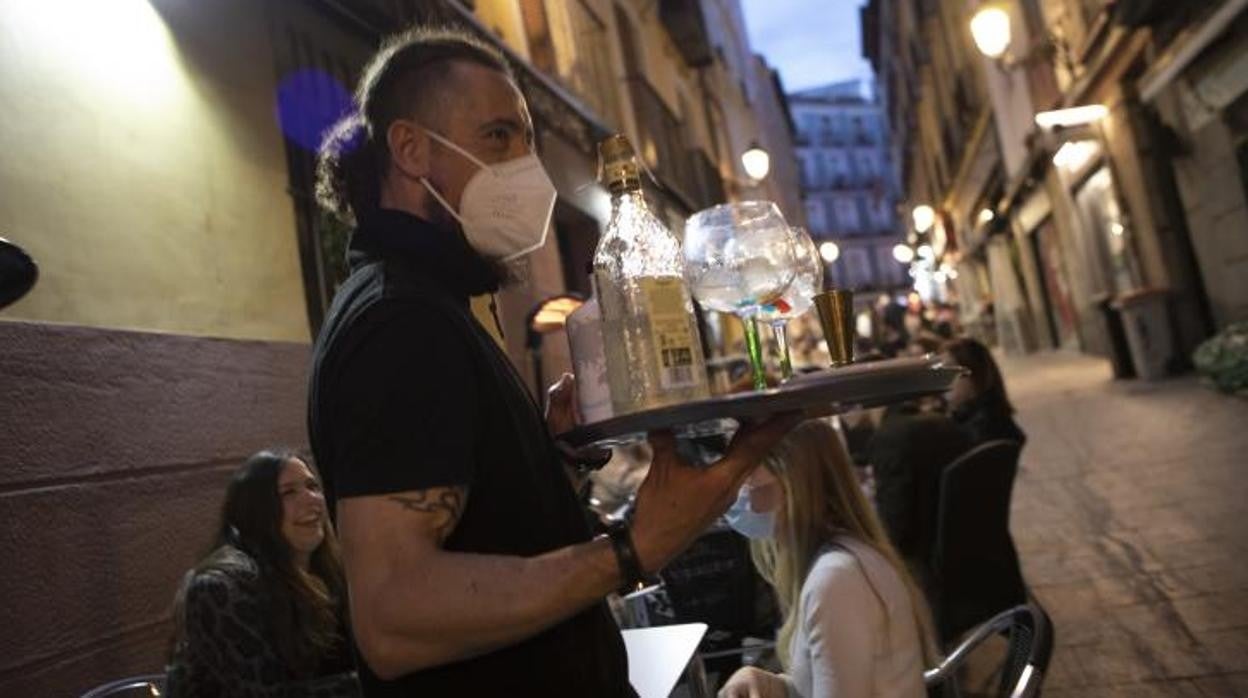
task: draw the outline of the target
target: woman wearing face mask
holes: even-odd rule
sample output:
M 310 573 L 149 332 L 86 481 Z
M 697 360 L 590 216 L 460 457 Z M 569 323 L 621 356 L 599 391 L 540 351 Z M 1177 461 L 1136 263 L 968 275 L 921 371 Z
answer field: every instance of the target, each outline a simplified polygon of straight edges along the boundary
M 337 544 L 326 511 L 319 480 L 305 462 L 286 451 L 263 451 L 250 457 L 234 476 L 227 489 L 220 528 L 211 553 L 187 574 L 175 600 L 175 632 L 165 694 L 174 698 L 198 696 L 355 696 L 360 693 L 350 658 L 345 628 L 346 593 Z
M 777 636 L 777 652 L 785 671 L 779 675 L 749 666 L 736 671 L 720 692 L 720 698 L 739 698 L 799 696 L 807 698 L 923 697 L 923 669 L 934 663 L 935 651 L 926 603 L 887 538 L 860 489 L 849 457 L 834 430 L 824 421 L 806 421 L 787 436 L 748 481 L 726 517 L 734 529 L 751 538 L 752 557 L 760 573 L 775 589 L 784 619 Z

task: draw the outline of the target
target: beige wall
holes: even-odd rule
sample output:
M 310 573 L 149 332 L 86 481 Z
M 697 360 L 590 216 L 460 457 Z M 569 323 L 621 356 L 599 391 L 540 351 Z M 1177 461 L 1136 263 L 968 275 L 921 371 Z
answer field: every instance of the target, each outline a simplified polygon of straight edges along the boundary
M 282 141 L 272 115 L 273 63 L 260 2 L 215 0 L 207 10 L 190 0 L 18 0 L 0 3 L 0 102 L 5 108 L 0 145 L 0 234 L 25 246 L 41 265 L 41 280 L 28 297 L 4 312 L 10 318 L 226 337 L 306 341 L 309 335 Z

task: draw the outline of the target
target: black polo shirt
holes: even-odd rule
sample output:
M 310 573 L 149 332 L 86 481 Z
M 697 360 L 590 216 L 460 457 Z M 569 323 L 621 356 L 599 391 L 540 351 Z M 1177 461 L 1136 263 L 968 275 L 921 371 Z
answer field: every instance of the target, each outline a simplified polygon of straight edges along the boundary
M 587 517 L 564 474 L 541 413 L 505 354 L 469 311 L 469 296 L 498 290 L 494 269 L 472 250 L 458 231 L 441 228 L 403 212 L 383 211 L 364 221 L 351 242 L 352 274 L 337 293 L 314 348 L 309 401 L 309 429 L 314 456 L 321 471 L 331 513 L 337 499 L 446 486 L 466 486 L 470 492 L 460 522 L 444 544 L 447 551 L 532 556 L 591 539 Z M 378 680 L 361 660 L 360 673 L 366 696 L 631 695 L 622 639 L 605 603 L 599 603 L 538 635 L 487 655 L 411 674 L 390 682 Z

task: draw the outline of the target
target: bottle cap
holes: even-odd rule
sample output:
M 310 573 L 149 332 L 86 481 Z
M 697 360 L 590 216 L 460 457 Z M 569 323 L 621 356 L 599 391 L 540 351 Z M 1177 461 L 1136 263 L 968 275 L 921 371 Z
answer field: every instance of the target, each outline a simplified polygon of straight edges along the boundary
M 599 154 L 599 169 L 601 180 L 612 194 L 641 190 L 640 170 L 635 151 L 627 138 L 621 134 L 615 134 L 601 141 L 598 146 Z

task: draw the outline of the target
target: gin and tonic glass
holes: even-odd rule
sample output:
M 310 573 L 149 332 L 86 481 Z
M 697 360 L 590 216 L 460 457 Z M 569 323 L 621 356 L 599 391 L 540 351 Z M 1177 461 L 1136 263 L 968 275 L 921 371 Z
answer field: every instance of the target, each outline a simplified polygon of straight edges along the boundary
M 758 329 L 754 320 L 761 310 L 781 296 L 793 281 L 796 263 L 792 234 L 777 206 L 771 201 L 745 201 L 719 205 L 696 213 L 687 220 L 683 248 L 686 279 L 694 296 L 705 309 L 734 314 L 742 320 L 755 389 L 767 388 Z
M 803 228 L 796 226 L 790 228 L 795 256 L 795 275 L 787 290 L 778 298 L 761 309 L 759 319 L 771 325 L 779 354 L 782 377 L 786 380 L 793 376 L 792 362 L 787 334 L 787 326 L 789 321 L 804 314 L 812 307 L 814 297 L 824 290 L 824 268 L 822 259 L 816 244 Z

